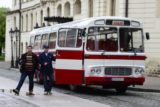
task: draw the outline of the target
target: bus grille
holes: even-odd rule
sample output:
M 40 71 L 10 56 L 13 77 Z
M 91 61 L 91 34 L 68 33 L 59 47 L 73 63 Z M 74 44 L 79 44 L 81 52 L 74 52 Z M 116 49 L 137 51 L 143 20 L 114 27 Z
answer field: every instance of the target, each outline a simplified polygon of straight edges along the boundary
M 132 75 L 132 69 L 130 68 L 105 68 L 105 75 L 109 75 L 118 76 L 127 76 Z

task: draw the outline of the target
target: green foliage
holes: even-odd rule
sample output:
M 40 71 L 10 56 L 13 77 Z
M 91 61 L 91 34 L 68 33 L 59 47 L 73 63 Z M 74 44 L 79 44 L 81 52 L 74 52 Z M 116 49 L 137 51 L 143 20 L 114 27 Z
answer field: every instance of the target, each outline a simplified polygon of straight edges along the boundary
M 4 56 L 0 56 L 0 61 L 4 61 L 5 57 Z
M 4 48 L 5 40 L 5 35 L 6 21 L 6 17 L 8 9 L 4 8 L 0 8 L 0 53 L 1 55 L 1 50 L 3 46 Z

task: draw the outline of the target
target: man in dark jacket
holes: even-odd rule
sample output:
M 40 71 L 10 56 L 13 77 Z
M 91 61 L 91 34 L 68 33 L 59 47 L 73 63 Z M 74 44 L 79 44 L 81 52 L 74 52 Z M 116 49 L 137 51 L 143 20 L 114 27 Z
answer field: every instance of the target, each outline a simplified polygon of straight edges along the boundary
M 29 78 L 29 92 L 25 93 L 29 95 L 34 95 L 33 92 L 34 83 L 33 81 L 35 70 L 37 69 L 38 63 L 38 59 L 36 55 L 36 53 L 35 55 L 32 51 L 32 46 L 28 46 L 27 48 L 27 52 L 23 54 L 22 55 L 20 61 L 21 66 L 20 69 L 21 75 L 20 80 L 16 88 L 17 89 L 13 89 L 13 92 L 17 94 L 19 94 L 21 88 L 24 82 L 26 77 L 28 76 Z
M 43 73 L 44 81 L 44 95 L 51 95 L 52 93 L 51 92 L 53 81 L 53 72 L 52 61 L 55 61 L 55 59 L 53 55 L 53 54 L 48 52 L 49 47 L 48 46 L 44 46 L 44 52 L 40 54 L 42 55 L 39 56 L 39 61 L 41 69 L 42 75 Z

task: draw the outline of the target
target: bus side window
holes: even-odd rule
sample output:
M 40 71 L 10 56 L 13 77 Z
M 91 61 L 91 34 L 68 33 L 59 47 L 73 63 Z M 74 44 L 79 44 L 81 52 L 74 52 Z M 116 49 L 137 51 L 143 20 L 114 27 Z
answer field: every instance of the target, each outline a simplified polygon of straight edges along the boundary
M 36 35 L 35 38 L 34 49 L 36 50 L 40 49 L 41 43 L 41 35 Z
M 34 44 L 35 36 L 32 36 L 30 39 L 30 46 L 32 46 L 33 48 Z
M 66 43 L 66 31 L 61 31 L 59 32 L 58 41 L 58 45 L 61 47 L 65 47 Z
M 94 51 L 95 49 L 95 36 L 88 36 L 87 43 L 87 50 L 89 50 Z
M 42 37 L 41 49 L 44 49 L 42 48 L 46 45 L 48 45 L 48 38 L 49 38 L 48 34 L 43 34 Z
M 51 49 L 55 49 L 56 45 L 56 40 L 57 34 L 55 33 L 51 33 L 49 36 L 49 48 Z
M 81 47 L 82 43 L 82 34 L 79 30 L 78 34 L 77 39 L 76 47 Z
M 67 34 L 66 43 L 66 47 L 76 47 L 76 40 L 77 30 L 75 29 L 70 29 L 72 30 L 68 30 Z

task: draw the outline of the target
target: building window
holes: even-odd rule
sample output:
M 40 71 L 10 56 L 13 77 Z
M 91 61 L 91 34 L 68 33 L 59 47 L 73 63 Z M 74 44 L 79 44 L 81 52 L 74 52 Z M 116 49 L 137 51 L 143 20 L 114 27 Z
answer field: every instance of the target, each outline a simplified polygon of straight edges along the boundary
M 20 54 L 23 54 L 23 43 L 21 43 L 21 50 Z
M 111 13 L 110 11 L 111 15 L 111 16 L 115 16 L 116 14 L 116 0 L 111 0 Z
M 48 6 L 47 11 L 47 17 L 50 17 L 50 8 Z M 49 22 L 47 22 L 48 27 L 49 26 Z
M 89 7 L 88 5 L 89 9 L 89 17 L 93 17 L 93 0 L 89 0 L 89 3 L 88 1 Z
M 64 9 L 64 15 L 67 17 L 71 16 L 70 15 L 70 3 L 68 1 L 66 4 L 65 2 Z
M 37 13 L 36 11 L 35 17 L 35 21 L 37 24 Z
M 23 25 L 24 19 L 22 15 L 21 20 L 21 31 L 23 31 L 23 29 L 24 23 Z
M 16 29 L 16 17 L 14 17 L 14 29 Z
M 156 12 L 157 10 L 157 16 L 159 19 L 160 15 L 160 10 L 159 12 L 160 8 L 160 1 L 158 0 L 157 1 L 156 5 L 157 4 Z
M 41 23 L 40 21 L 42 27 L 43 23 L 43 10 L 41 10 Z
M 31 27 L 30 27 L 32 31 L 33 29 L 33 14 L 31 12 Z
M 57 10 L 57 16 L 61 16 L 62 14 L 62 5 L 60 5 L 62 4 L 58 5 Z
M 17 0 L 14 0 L 14 6 L 16 6 L 17 2 Z
M 26 14 L 26 31 L 28 31 L 28 14 Z
M 81 14 L 81 1 L 80 0 L 76 0 L 75 4 L 74 5 L 74 15 Z

